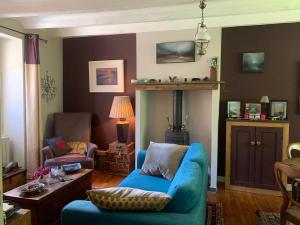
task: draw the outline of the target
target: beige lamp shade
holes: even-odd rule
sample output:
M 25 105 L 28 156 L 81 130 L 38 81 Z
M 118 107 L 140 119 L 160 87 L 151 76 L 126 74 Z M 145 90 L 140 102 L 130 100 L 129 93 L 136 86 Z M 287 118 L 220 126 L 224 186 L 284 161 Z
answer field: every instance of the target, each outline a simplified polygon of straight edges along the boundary
M 118 118 L 123 119 L 127 118 L 135 116 L 134 115 L 133 109 L 131 104 L 129 96 L 115 96 L 113 100 L 112 106 L 111 109 L 109 116 L 111 118 Z
M 269 97 L 267 96 L 262 96 L 260 100 L 260 103 L 269 103 Z

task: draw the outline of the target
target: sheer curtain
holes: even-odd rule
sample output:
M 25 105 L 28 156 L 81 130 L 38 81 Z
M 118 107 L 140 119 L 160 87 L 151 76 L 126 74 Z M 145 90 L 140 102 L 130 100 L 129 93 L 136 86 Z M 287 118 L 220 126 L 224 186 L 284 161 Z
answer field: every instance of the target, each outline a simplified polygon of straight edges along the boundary
M 42 146 L 42 142 L 41 115 L 40 78 L 40 71 L 39 48 L 39 36 L 36 34 L 26 34 L 25 37 L 25 88 L 26 122 L 26 154 L 27 158 L 26 162 L 27 170 L 29 177 L 40 165 L 40 150 Z

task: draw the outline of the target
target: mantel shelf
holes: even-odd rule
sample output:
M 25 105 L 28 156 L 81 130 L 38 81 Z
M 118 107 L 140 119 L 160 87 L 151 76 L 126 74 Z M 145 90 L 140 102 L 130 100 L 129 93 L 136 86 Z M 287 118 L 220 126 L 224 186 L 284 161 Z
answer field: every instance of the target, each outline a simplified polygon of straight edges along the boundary
M 138 90 L 217 90 L 219 84 L 225 84 L 225 82 L 223 81 L 201 81 L 203 82 L 199 82 L 179 83 L 132 83 L 133 87 L 134 87 Z

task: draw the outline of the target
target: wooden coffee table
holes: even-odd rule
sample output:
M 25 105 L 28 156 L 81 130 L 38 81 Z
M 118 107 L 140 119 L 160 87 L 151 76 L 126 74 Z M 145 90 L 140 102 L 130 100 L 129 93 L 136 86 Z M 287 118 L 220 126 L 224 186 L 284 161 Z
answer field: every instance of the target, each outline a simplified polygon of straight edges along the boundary
M 4 193 L 4 199 L 13 201 L 19 204 L 23 208 L 31 210 L 31 225 L 46 225 L 55 224 L 60 221 L 61 213 L 62 208 L 71 201 L 79 199 L 87 199 L 86 190 L 90 190 L 92 186 L 92 170 L 88 169 L 81 169 L 80 171 L 74 174 L 67 176 L 73 179 L 71 180 L 54 184 L 46 186 L 46 191 L 42 193 L 35 196 L 27 197 L 20 196 L 19 187 L 12 190 Z

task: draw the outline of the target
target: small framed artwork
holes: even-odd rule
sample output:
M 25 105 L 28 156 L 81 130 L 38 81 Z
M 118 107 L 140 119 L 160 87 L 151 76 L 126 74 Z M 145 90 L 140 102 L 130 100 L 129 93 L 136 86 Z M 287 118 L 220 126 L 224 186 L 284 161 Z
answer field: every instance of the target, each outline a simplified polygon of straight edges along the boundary
M 260 118 L 261 110 L 261 104 L 259 103 L 246 103 L 245 106 L 245 114 L 248 114 L 249 115 L 249 119 L 258 119 Z
M 124 92 L 124 61 L 122 60 L 106 60 L 104 61 L 89 61 L 89 88 L 90 92 Z
M 277 118 L 282 120 L 286 120 L 287 118 L 288 101 L 284 100 L 274 100 L 270 101 L 270 117 L 273 118 Z
M 227 101 L 227 114 L 228 118 L 240 118 L 241 116 L 241 101 L 229 100 L 231 101 Z
M 265 53 L 263 52 L 257 52 L 255 53 L 242 53 L 242 72 L 247 73 L 262 73 L 264 70 L 264 65 Z
M 195 62 L 195 42 L 193 41 L 181 41 L 177 42 L 172 42 L 160 43 L 156 44 L 156 58 L 157 64 L 176 63 Z

